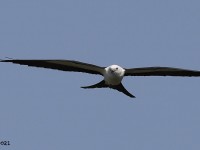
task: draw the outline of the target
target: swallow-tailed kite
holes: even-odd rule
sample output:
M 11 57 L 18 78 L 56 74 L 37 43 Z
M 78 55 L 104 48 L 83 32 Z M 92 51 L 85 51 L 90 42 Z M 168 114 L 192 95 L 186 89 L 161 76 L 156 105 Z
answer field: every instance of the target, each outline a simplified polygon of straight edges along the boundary
M 59 70 L 64 71 L 70 71 L 87 73 L 94 74 L 103 75 L 104 79 L 98 83 L 90 86 L 87 86 L 81 87 L 86 89 L 91 88 L 111 88 L 119 91 L 132 98 L 135 98 L 135 96 L 128 92 L 122 84 L 121 82 L 124 76 L 179 76 L 192 77 L 196 77 L 200 76 L 200 71 L 193 70 L 189 70 L 177 68 L 167 67 L 155 67 L 133 68 L 128 68 L 130 69 L 123 68 L 117 65 L 113 65 L 106 67 L 102 67 L 91 64 L 70 60 L 26 60 L 14 59 L 11 59 L 7 60 L 0 60 L 0 62 L 9 62 L 22 65 L 26 65 L 30 66 L 46 68 Z

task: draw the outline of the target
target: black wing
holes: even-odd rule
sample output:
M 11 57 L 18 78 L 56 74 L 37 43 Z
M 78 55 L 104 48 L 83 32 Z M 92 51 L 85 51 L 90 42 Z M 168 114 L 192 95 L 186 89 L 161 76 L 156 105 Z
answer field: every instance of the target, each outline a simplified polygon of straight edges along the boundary
M 11 62 L 16 64 L 32 66 L 37 67 L 53 69 L 64 71 L 84 72 L 85 73 L 96 74 L 103 75 L 104 67 L 100 67 L 95 65 L 85 63 L 71 60 L 24 60 L 12 59 L 10 60 L 1 60 L 0 62 Z
M 165 67 L 146 67 L 144 68 L 137 68 L 125 69 L 125 76 L 178 76 L 193 77 L 191 76 L 196 77 L 200 76 L 200 71 L 192 70 L 183 69 L 179 68 Z

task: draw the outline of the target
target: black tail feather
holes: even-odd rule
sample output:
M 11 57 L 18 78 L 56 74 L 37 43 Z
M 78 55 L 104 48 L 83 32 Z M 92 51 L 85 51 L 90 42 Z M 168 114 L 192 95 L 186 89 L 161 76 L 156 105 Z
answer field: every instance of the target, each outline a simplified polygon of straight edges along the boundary
M 85 89 L 92 88 L 105 88 L 109 86 L 107 85 L 106 85 L 104 80 L 102 80 L 102 81 L 96 84 L 88 86 L 80 87 Z
M 122 84 L 121 82 L 119 85 L 109 87 L 117 90 L 118 90 L 118 91 L 123 93 L 128 96 L 132 98 L 135 98 L 135 96 L 128 92 Z

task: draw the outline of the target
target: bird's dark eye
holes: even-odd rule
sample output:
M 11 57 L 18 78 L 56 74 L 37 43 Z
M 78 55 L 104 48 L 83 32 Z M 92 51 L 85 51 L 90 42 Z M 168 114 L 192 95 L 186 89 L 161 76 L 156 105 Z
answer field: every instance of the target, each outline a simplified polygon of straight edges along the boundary
M 116 67 L 116 70 L 118 70 L 118 67 Z

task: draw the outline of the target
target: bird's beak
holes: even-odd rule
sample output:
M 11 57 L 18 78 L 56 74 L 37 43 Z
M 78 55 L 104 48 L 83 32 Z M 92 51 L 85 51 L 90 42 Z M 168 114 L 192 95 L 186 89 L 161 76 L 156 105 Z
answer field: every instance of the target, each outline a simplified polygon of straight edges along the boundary
M 114 73 L 115 71 L 111 69 L 110 68 L 111 73 Z

